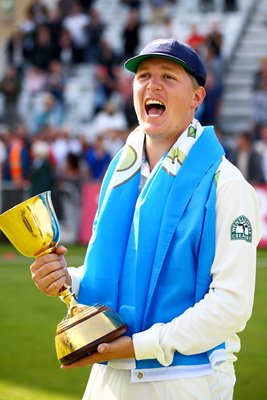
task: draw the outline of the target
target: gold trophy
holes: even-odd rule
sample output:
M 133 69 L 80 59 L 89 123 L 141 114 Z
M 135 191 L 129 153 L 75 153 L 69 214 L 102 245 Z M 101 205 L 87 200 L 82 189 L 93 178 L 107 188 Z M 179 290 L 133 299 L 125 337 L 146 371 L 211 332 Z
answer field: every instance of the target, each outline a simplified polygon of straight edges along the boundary
M 66 285 L 60 291 L 59 296 L 66 304 L 68 308 L 66 317 L 57 325 L 55 340 L 55 344 L 57 357 L 61 364 L 67 365 L 96 350 L 98 345 L 103 342 L 109 342 L 122 335 L 127 331 L 127 326 L 119 315 L 103 304 L 97 304 L 90 306 L 83 305 L 78 303 L 70 287 Z M 30 257 L 37 257 L 54 251 L 60 239 L 60 227 L 53 206 L 51 199 L 51 192 L 47 191 L 33 197 L 19 204 L 0 215 L 0 228 L 17 250 L 25 256 Z

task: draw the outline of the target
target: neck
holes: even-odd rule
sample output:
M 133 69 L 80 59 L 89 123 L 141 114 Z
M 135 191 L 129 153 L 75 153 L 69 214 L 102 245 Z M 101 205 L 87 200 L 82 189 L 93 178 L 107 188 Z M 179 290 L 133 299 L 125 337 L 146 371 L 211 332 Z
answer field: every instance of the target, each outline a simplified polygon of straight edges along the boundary
M 152 171 L 155 166 L 165 153 L 167 150 L 166 148 L 166 150 L 162 148 L 162 149 L 156 146 L 151 146 L 148 142 L 148 140 L 146 140 L 145 150 L 146 154 L 146 158 L 148 162 L 150 167 L 150 171 Z
M 168 137 L 152 136 L 145 134 L 145 146 L 146 158 L 148 162 L 150 167 L 150 171 L 152 171 L 155 166 L 165 153 L 169 151 L 176 142 L 181 134 L 183 133 L 186 128 L 190 123 L 190 122 L 184 126 L 180 131 L 175 134 L 169 135 Z
M 174 141 L 174 139 L 167 141 L 166 140 L 162 141 L 158 140 L 147 135 L 145 137 L 145 146 L 146 158 L 148 162 L 150 167 L 150 171 L 152 171 L 155 166 L 165 153 L 169 151 L 176 141 L 177 141 L 178 137 L 176 137 Z

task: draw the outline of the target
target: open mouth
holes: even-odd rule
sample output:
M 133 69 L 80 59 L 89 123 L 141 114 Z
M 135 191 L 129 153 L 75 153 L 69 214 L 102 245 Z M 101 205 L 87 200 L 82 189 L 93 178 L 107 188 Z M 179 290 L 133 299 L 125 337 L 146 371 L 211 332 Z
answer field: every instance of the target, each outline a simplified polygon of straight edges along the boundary
M 166 108 L 164 104 L 161 102 L 157 100 L 150 99 L 146 101 L 145 106 L 146 111 L 147 115 L 152 116 L 159 116 L 163 114 Z

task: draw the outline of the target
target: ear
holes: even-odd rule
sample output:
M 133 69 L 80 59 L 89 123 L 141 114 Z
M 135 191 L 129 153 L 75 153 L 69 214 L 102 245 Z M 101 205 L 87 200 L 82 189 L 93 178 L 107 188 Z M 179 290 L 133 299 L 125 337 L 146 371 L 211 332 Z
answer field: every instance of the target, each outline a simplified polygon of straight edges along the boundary
M 195 109 L 198 108 L 203 101 L 206 95 L 205 87 L 199 86 L 195 92 L 194 95 L 193 99 L 192 104 Z

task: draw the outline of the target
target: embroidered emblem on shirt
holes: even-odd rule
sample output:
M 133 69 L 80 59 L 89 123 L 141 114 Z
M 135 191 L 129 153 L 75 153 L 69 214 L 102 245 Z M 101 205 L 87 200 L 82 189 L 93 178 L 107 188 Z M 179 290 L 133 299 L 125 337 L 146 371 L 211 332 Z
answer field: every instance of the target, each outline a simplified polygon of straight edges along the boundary
M 242 215 L 235 219 L 231 225 L 231 240 L 244 240 L 247 242 L 251 243 L 252 241 L 252 229 L 251 224 L 248 218 L 243 215 Z
M 190 137 L 196 138 L 196 128 L 193 126 L 189 126 L 187 136 Z

